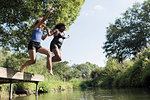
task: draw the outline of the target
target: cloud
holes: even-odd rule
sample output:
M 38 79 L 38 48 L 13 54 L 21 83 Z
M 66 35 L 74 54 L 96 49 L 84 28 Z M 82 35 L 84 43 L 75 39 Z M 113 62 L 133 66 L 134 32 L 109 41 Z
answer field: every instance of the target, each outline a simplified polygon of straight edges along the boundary
M 90 9 L 83 12 L 81 13 L 85 16 L 89 16 L 95 14 L 96 12 L 104 9 L 103 7 L 99 5 L 96 5 L 94 6 Z
M 103 10 L 104 8 L 103 7 L 99 5 L 95 5 L 94 8 L 96 10 Z

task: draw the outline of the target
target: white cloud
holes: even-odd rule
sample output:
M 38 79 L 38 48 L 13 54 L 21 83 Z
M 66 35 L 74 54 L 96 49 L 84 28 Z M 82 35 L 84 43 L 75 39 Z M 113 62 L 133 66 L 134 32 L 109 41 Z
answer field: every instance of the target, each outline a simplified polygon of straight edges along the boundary
M 103 10 L 105 8 L 101 7 L 103 6 L 98 5 L 94 6 L 94 9 L 97 10 Z
M 95 6 L 88 10 L 82 12 L 83 15 L 85 16 L 89 16 L 96 13 L 96 11 L 105 9 L 103 7 L 99 5 L 95 5 Z

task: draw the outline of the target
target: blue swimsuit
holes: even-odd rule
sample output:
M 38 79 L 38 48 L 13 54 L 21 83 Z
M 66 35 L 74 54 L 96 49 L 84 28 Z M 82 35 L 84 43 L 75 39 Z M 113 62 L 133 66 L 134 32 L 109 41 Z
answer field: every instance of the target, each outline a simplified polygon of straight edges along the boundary
M 31 41 L 37 42 L 41 42 L 41 38 L 43 34 L 42 30 L 40 29 L 42 28 L 38 28 L 38 29 L 32 31 L 32 36 Z
M 41 38 L 43 34 L 41 28 L 39 28 L 37 29 L 32 31 L 32 36 L 30 41 L 28 45 L 28 50 L 32 50 L 35 49 L 37 51 L 40 47 L 41 49 L 40 41 L 41 43 Z

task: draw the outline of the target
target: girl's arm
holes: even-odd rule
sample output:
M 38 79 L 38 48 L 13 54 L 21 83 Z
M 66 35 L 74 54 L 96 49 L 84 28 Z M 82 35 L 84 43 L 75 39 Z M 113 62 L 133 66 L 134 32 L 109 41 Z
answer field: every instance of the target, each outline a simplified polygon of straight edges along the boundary
M 47 34 L 43 36 L 42 35 L 42 40 L 45 40 L 48 34 Z
M 71 37 L 68 35 L 63 37 L 65 38 L 63 39 L 67 39 Z
M 42 36 L 42 40 L 45 40 L 46 37 L 51 35 L 50 30 L 51 29 L 47 27 L 46 29 L 47 33 L 46 35 Z
M 37 22 L 37 25 L 35 25 L 34 29 L 37 29 L 45 20 L 46 22 L 46 20 L 50 14 L 54 9 L 55 8 L 51 8 L 49 11 L 38 24 Z
M 68 35 L 66 37 L 64 32 L 63 34 L 63 39 L 67 39 L 71 37 Z
M 48 36 L 52 36 L 54 34 L 56 37 L 58 34 L 58 29 L 56 29 L 51 32 L 50 33 L 50 28 L 48 32 L 47 31 Z

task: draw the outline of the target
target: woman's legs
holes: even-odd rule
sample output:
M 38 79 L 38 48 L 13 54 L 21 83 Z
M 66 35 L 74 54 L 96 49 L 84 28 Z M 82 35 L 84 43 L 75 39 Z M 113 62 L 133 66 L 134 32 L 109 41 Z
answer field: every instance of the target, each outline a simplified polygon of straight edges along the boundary
M 51 74 L 49 75 L 53 75 L 52 68 L 52 63 L 51 56 L 51 52 L 45 48 L 43 47 L 42 47 L 38 49 L 37 52 L 47 55 L 47 64 L 48 72 Z
M 56 48 L 52 49 L 52 51 L 53 52 L 55 56 L 52 57 L 52 62 L 55 62 L 63 60 L 62 59 L 62 54 L 61 50 L 57 49 L 59 48 Z
M 36 60 L 36 51 L 34 50 L 30 50 L 28 51 L 30 59 L 31 60 L 25 61 L 27 62 L 22 65 L 21 66 L 20 71 L 23 72 L 23 69 L 27 66 L 34 64 Z

